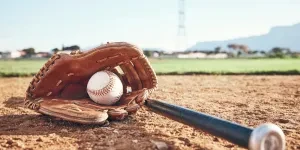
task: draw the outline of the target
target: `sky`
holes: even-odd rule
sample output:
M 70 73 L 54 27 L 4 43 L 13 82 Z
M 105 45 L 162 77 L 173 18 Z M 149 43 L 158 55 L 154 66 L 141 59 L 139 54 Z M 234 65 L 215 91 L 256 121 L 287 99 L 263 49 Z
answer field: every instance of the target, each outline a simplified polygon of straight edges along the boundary
M 108 42 L 116 42 L 120 41 L 132 43 L 142 48 L 160 48 L 170 52 L 181 48 L 183 44 L 186 48 L 193 46 L 197 41 L 208 41 L 221 40 L 265 34 L 274 26 L 288 25 L 292 25 L 300 22 L 300 0 L 185 0 L 185 24 L 186 36 L 182 38 L 177 37 L 178 25 L 178 18 L 179 0 L 42 0 L 28 0 L 24 1 L 16 0 L 0 0 L 0 51 L 13 51 L 31 47 L 35 48 L 38 51 L 49 51 L 54 48 L 60 48 L 63 46 L 79 45 L 82 49 L 87 49 Z M 178 49 L 178 43 L 185 43 L 180 45 Z

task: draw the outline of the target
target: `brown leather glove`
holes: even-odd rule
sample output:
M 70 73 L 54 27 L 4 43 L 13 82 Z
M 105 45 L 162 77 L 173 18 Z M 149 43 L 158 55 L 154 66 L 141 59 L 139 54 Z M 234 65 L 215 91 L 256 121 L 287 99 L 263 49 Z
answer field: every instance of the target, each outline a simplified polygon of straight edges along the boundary
M 25 102 L 25 106 L 38 112 L 43 114 L 60 118 L 66 120 L 84 124 L 102 124 L 107 123 L 107 120 L 122 120 L 129 115 L 135 113 L 144 103 L 151 93 L 156 89 L 157 81 L 155 73 L 141 50 L 135 46 L 124 42 L 116 42 L 114 43 L 108 43 L 85 52 L 76 51 L 69 54 L 54 54 L 33 78 L 26 92 Z M 113 71 L 122 81 L 124 88 L 123 94 L 118 102 L 112 106 L 106 106 L 95 103 L 89 97 L 86 90 L 87 84 L 91 76 L 95 73 L 104 70 Z

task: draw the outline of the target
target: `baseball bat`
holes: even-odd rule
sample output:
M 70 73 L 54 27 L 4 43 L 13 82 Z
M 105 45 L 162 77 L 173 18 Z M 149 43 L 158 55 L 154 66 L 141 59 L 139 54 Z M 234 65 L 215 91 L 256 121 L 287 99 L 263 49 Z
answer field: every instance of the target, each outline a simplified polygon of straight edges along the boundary
M 151 99 L 147 99 L 145 105 L 151 110 L 156 113 L 162 115 L 171 119 L 193 127 L 197 129 L 201 130 L 212 135 L 226 140 L 232 143 L 251 150 L 285 150 L 285 136 L 282 130 L 277 126 L 273 124 L 269 123 L 262 124 L 255 128 L 251 128 L 243 126 L 242 125 L 207 114 L 199 112 L 179 106 L 172 104 L 167 103 L 160 100 Z

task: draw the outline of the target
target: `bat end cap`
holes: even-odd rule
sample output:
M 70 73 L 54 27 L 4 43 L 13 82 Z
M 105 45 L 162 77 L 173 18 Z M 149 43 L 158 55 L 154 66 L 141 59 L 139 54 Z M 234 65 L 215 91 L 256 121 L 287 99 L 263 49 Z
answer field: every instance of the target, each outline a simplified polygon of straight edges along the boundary
M 266 123 L 259 126 L 252 131 L 249 141 L 249 150 L 284 150 L 285 148 L 285 136 L 283 132 L 279 127 L 275 125 L 270 123 Z

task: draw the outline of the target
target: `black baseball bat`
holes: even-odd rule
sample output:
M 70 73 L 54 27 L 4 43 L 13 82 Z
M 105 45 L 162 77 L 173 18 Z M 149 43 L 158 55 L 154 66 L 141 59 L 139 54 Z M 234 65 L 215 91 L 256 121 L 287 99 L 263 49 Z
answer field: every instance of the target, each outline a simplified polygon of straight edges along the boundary
M 147 99 L 145 105 L 149 108 L 154 112 L 174 120 L 193 127 L 200 130 L 208 133 L 212 135 L 226 140 L 232 143 L 251 150 L 284 150 L 285 148 L 285 136 L 283 132 L 279 127 L 275 125 L 270 123 L 266 123 L 259 126 L 253 129 L 245 126 L 207 114 L 199 112 L 179 106 L 172 104 L 170 104 L 160 100 Z

